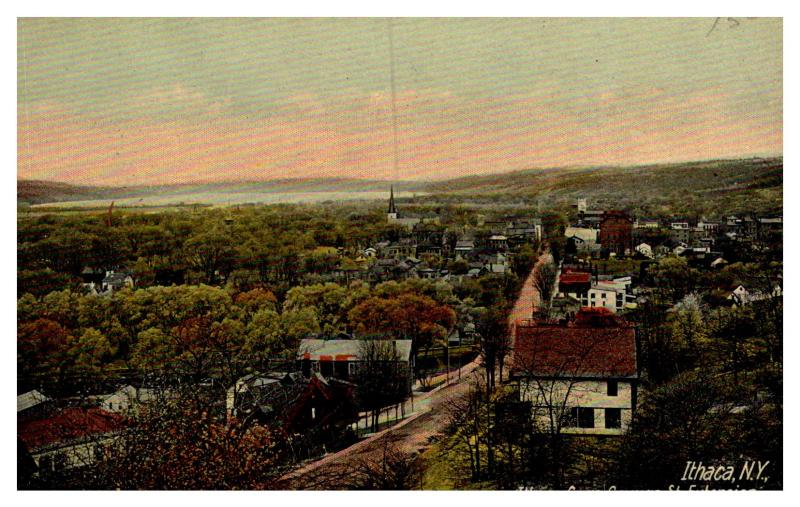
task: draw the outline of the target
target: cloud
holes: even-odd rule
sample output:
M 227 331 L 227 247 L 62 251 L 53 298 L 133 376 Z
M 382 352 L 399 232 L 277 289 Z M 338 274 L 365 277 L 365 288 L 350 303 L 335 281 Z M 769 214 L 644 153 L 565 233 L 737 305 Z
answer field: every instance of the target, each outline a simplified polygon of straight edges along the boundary
M 328 96 L 299 92 L 279 101 L 259 104 L 257 110 L 249 110 L 229 98 L 213 98 L 178 83 L 121 99 L 112 114 L 109 110 L 83 111 L 55 102 L 35 102 L 21 106 L 18 118 L 18 177 L 82 183 L 118 185 L 327 176 L 364 178 L 431 179 L 541 167 L 661 162 L 782 152 L 782 116 L 772 111 L 750 111 L 743 115 L 736 98 L 712 87 L 704 90 L 668 93 L 660 88 L 614 87 L 577 97 L 564 94 L 556 87 L 533 94 L 485 95 L 457 94 L 448 90 L 399 89 L 396 100 L 398 169 L 395 173 L 391 97 L 385 93 L 360 93 L 354 90 Z

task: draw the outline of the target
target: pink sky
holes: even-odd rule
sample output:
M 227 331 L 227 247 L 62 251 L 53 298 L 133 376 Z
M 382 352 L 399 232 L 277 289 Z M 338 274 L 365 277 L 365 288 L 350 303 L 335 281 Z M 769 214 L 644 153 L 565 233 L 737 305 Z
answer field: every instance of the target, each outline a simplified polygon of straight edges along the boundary
M 228 100 L 214 100 L 177 84 L 122 98 L 115 107 L 125 114 L 82 112 L 56 101 L 41 101 L 20 105 L 18 116 L 18 179 L 44 179 L 80 184 L 127 185 L 312 177 L 342 177 L 388 179 L 435 179 L 554 166 L 623 165 L 782 153 L 782 117 L 741 110 L 738 99 L 712 87 L 679 95 L 655 88 L 619 88 L 576 97 L 563 95 L 555 88 L 530 94 L 468 96 L 449 92 L 405 89 L 397 91 L 399 170 L 393 170 L 393 141 L 389 94 L 340 93 L 334 97 L 300 93 L 253 114 L 239 112 Z M 167 104 L 175 114 L 156 113 Z

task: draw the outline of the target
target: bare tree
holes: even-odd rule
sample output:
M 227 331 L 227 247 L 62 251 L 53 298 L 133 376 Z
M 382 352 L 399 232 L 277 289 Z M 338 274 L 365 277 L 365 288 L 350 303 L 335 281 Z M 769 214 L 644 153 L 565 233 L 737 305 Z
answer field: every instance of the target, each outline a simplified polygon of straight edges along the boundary
M 525 344 L 517 343 L 526 350 L 516 356 L 514 367 L 517 376 L 520 380 L 520 398 L 531 403 L 534 430 L 546 436 L 551 470 L 551 486 L 558 488 L 563 487 L 565 456 L 564 428 L 576 424 L 572 410 L 579 407 L 575 403 L 585 393 L 591 393 L 596 386 L 585 379 L 598 379 L 635 375 L 635 363 L 630 360 L 635 351 L 635 347 L 630 339 L 632 328 L 623 325 L 603 330 L 596 328 L 587 328 L 560 336 L 553 336 L 555 328 L 551 326 L 541 326 Z M 540 340 L 543 335 L 551 339 Z
M 542 255 L 533 270 L 533 286 L 538 290 L 540 305 L 539 307 L 541 315 L 545 318 L 549 318 L 552 302 L 552 297 L 556 288 L 557 278 L 557 268 L 553 261 L 552 255 Z
M 372 411 L 372 431 L 377 431 L 379 413 L 381 409 L 389 405 L 401 402 L 408 396 L 411 387 L 409 373 L 405 364 L 401 362 L 394 341 L 388 340 L 362 340 L 359 346 L 359 362 L 356 376 L 357 386 L 357 397 L 361 409 Z

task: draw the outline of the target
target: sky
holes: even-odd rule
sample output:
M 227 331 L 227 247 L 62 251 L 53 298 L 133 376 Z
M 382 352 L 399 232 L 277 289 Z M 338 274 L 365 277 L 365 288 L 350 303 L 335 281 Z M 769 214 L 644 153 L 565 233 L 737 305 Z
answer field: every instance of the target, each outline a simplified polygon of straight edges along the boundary
M 398 180 L 430 180 L 537 168 L 640 164 L 783 154 L 782 20 L 765 18 L 613 19 L 516 18 L 512 19 L 233 19 L 57 19 L 18 19 L 18 179 L 42 179 L 78 184 L 120 185 L 265 180 L 278 178 L 339 177 Z

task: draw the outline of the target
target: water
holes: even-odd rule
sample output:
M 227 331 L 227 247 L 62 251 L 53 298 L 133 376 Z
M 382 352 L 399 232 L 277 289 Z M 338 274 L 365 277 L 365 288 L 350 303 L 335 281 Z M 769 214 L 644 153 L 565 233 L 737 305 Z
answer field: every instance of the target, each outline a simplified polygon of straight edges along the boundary
M 107 207 L 113 199 L 116 207 L 139 207 L 189 205 L 196 204 L 218 206 L 254 204 L 301 203 L 340 202 L 358 200 L 387 200 L 389 196 L 387 191 L 354 191 L 350 192 L 338 191 L 334 192 L 318 191 L 310 192 L 211 192 L 169 193 L 123 198 L 70 201 L 38 204 L 32 207 L 87 208 Z M 410 197 L 422 193 L 402 192 L 395 192 L 395 197 Z

